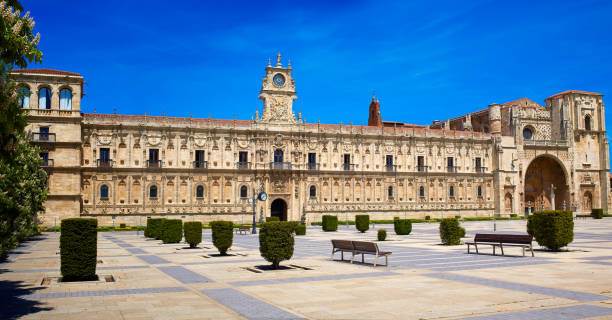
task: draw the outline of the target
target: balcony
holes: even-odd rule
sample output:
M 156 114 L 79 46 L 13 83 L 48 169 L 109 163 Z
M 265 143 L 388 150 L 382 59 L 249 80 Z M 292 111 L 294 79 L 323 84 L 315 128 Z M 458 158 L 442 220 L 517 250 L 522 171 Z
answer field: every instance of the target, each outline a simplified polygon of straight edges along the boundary
M 308 163 L 307 165 L 307 169 L 310 170 L 318 170 L 316 171 L 320 170 L 320 164 L 318 163 Z
M 345 163 L 343 163 L 343 170 L 346 171 L 354 171 L 355 169 L 355 164 Z
M 56 134 L 54 133 L 32 133 L 32 141 L 35 142 L 47 142 L 52 143 L 56 142 Z
M 247 170 L 251 169 L 251 163 L 249 162 L 237 162 L 237 169 L 240 170 Z
M 193 161 L 193 168 L 202 169 L 208 169 L 208 162 L 206 161 Z
M 475 170 L 478 173 L 485 173 L 487 168 L 485 167 L 476 167 Z
M 273 170 L 291 170 L 292 168 L 292 164 L 289 162 L 271 162 L 270 165 L 270 169 Z
M 387 164 L 385 166 L 385 171 L 388 172 L 396 172 L 397 170 L 397 165 Z
M 147 167 L 150 168 L 162 168 L 162 160 L 147 160 Z
M 451 173 L 457 173 L 457 168 L 459 167 L 455 166 L 447 166 L 446 168 L 446 172 Z
M 41 168 L 50 168 L 54 167 L 54 160 L 52 159 L 42 159 L 42 161 L 40 165 Z
M 105 168 L 109 168 L 113 167 L 113 162 L 115 161 L 108 159 L 97 159 L 97 167 Z
M 568 147 L 568 141 L 566 140 L 524 140 L 524 145 L 527 146 L 548 147 Z
M 428 172 L 428 167 L 426 166 L 417 166 L 417 171 L 420 172 Z

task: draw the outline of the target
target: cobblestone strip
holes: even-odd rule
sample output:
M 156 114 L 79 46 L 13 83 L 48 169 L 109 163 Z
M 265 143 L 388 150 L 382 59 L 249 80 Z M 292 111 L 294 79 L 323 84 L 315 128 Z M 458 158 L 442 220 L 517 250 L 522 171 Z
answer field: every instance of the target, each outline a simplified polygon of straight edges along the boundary
M 145 288 L 129 289 L 86 291 L 57 292 L 39 293 L 20 296 L 22 298 L 31 300 L 44 299 L 72 298 L 79 297 L 109 296 L 118 295 L 148 294 L 165 293 L 185 292 L 190 291 L 186 288 L 182 287 L 160 287 L 156 288 Z
M 175 279 L 179 281 L 184 284 L 202 283 L 209 282 L 213 281 L 197 273 L 180 266 L 167 266 L 165 267 L 158 267 L 158 269 Z
M 434 273 L 430 274 L 423 274 L 423 276 L 434 278 L 468 283 L 504 289 L 559 297 L 582 302 L 608 300 L 611 298 L 607 296 L 580 292 L 539 286 L 508 282 L 461 275 L 445 273 Z
M 533 310 L 502 314 L 461 318 L 464 320 L 504 320 L 508 319 L 517 320 L 531 320 L 535 319 L 542 320 L 574 320 L 594 317 L 598 317 L 612 315 L 612 308 L 590 305 L 576 305 L 578 306 L 561 307 L 557 308 Z
M 391 276 L 399 275 L 399 273 L 391 272 L 378 272 L 374 273 L 345 274 L 333 275 L 320 276 L 302 277 L 295 278 L 273 279 L 265 280 L 243 281 L 231 282 L 228 284 L 235 286 L 252 286 L 261 285 L 282 284 L 304 282 L 313 282 L 318 281 L 337 280 L 352 279 Z
M 245 317 L 249 319 L 304 319 L 293 314 L 250 296 L 232 288 L 223 288 L 221 289 L 217 289 L 201 290 L 202 293 L 224 305 Z
M 168 264 L 171 263 L 167 260 L 154 255 L 137 255 L 135 256 L 150 264 Z

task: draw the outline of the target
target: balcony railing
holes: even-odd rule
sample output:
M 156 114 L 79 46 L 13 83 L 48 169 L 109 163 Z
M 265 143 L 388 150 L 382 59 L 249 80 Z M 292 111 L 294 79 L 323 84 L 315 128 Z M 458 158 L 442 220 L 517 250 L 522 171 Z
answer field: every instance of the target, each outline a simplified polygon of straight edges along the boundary
M 318 163 L 307 163 L 307 169 L 310 170 L 320 170 L 320 164 Z
M 150 168 L 162 168 L 162 160 L 147 160 L 147 167 Z
M 447 166 L 446 168 L 446 172 L 451 173 L 456 173 L 457 171 L 457 166 Z
M 247 170 L 251 169 L 251 163 L 249 162 L 237 162 L 237 169 L 240 170 Z
M 292 164 L 289 162 L 271 162 L 270 165 L 270 169 L 275 170 L 291 170 L 292 168 Z
M 97 159 L 97 167 L 111 168 L 113 166 L 113 162 L 115 161 L 108 159 Z
M 396 172 L 397 170 L 397 165 L 387 164 L 385 166 L 385 171 L 390 172 Z
M 40 167 L 47 168 L 54 167 L 54 160 L 52 159 L 43 159 L 41 164 Z
M 32 141 L 35 142 L 56 142 L 56 134 L 54 133 L 32 133 Z
M 355 169 L 355 164 L 345 163 L 343 163 L 343 170 L 348 171 L 354 171 Z
M 428 172 L 428 167 L 426 166 L 417 166 L 417 171 L 420 172 Z
M 568 147 L 568 141 L 566 140 L 524 140 L 524 145 L 535 146 L 556 147 Z
M 485 167 L 476 167 L 475 170 L 478 173 L 485 173 L 487 168 Z
M 204 169 L 208 169 L 208 162 L 206 161 L 193 161 L 193 168 Z

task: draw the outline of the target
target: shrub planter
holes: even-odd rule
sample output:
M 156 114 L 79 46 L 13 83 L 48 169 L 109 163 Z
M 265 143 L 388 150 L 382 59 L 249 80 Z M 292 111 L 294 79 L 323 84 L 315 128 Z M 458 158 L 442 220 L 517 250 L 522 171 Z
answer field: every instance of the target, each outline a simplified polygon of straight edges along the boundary
M 329 232 L 332 231 L 337 231 L 338 225 L 338 220 L 337 216 L 329 215 L 323 215 L 322 218 L 322 227 L 323 231 Z
M 295 231 L 296 235 L 306 235 L 306 227 L 307 226 L 300 224 L 295 227 Z
M 276 222 L 280 221 L 279 217 L 273 216 L 269 216 L 271 217 L 266 217 L 266 222 L 272 222 L 276 221 Z
M 216 247 L 221 255 L 227 255 L 227 250 L 232 246 L 233 238 L 233 223 L 229 221 L 214 221 L 209 224 L 212 230 L 212 237 L 214 246 Z
M 604 215 L 603 209 L 592 209 L 592 211 L 591 215 L 592 215 L 594 219 L 602 219 Z
M 96 280 L 97 246 L 97 219 L 72 218 L 61 220 L 60 248 L 61 268 L 61 273 L 63 277 L 62 281 L 81 281 Z
M 288 260 L 292 257 L 294 249 L 294 238 L 293 233 L 295 228 L 291 223 L 285 222 L 267 222 L 262 224 L 259 235 L 260 249 L 261 256 L 267 261 L 272 263 L 272 268 L 277 270 L 281 261 Z
M 385 229 L 379 229 L 377 235 L 378 242 L 379 241 L 385 241 L 386 239 L 387 233 Z
M 163 228 L 162 237 L 163 243 L 179 243 L 182 239 L 182 232 L 183 234 L 182 225 L 182 219 L 168 219 L 163 222 Z
M 369 229 L 369 215 L 356 215 L 355 217 L 356 221 L 355 226 L 356 224 L 356 229 L 363 233 Z
M 202 222 L 185 222 L 183 226 L 185 241 L 190 244 L 190 248 L 196 248 L 198 244 L 202 242 Z
M 460 225 L 458 220 L 454 218 L 445 218 L 440 221 L 440 228 L 439 226 L 441 240 L 444 245 L 459 245 L 461 237 L 465 234 L 465 230 Z
M 162 225 L 164 220 L 166 220 L 167 219 L 159 218 L 152 218 L 147 220 L 147 227 L 146 231 L 148 232 L 148 237 L 160 240 L 162 239 Z
M 553 251 L 557 251 L 561 248 L 566 246 L 573 241 L 573 235 L 574 224 L 572 212 L 570 211 L 555 210 L 555 211 L 550 210 L 548 211 L 538 211 L 529 217 L 527 228 L 528 233 L 534 236 L 539 245 L 544 246 Z
M 394 219 L 394 230 L 397 235 L 408 235 L 411 233 L 412 227 L 412 223 L 410 219 L 401 219 L 398 218 Z

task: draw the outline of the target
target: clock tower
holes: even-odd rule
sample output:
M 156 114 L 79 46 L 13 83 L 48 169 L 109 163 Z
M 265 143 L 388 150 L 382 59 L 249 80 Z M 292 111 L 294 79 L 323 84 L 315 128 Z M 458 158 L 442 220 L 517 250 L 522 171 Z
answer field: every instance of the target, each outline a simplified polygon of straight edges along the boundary
M 282 65 L 280 52 L 277 56 L 277 61 L 276 66 L 272 66 L 270 62 L 266 68 L 266 75 L 263 79 L 262 84 L 262 89 L 258 98 L 263 100 L 264 106 L 262 116 L 260 121 L 284 123 L 297 123 L 296 119 L 292 109 L 293 100 L 297 99 L 294 80 L 291 76 L 291 66 L 290 61 L 285 69 Z

